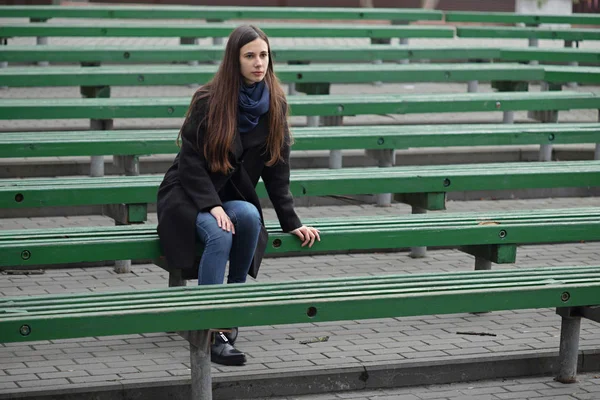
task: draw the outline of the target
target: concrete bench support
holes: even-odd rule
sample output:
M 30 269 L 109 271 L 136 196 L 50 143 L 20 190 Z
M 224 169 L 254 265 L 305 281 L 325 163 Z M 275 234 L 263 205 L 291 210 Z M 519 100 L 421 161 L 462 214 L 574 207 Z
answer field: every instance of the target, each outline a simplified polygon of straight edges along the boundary
M 329 161 L 329 169 L 342 169 L 343 159 L 342 150 L 330 150 Z M 343 116 L 323 116 L 322 119 L 323 126 L 343 126 Z
M 223 45 L 224 43 L 224 38 L 222 37 L 213 37 L 212 40 L 212 44 L 215 45 Z M 220 23 L 224 22 L 223 20 L 213 19 L 207 19 L 206 22 L 209 23 Z
M 391 167 L 394 165 L 395 149 L 373 149 L 371 150 L 366 150 L 365 152 L 367 156 L 373 158 L 378 161 L 378 166 L 383 168 L 387 167 Z M 392 197 L 392 193 L 382 193 L 377 195 L 377 206 L 386 207 L 391 205 Z
M 7 68 L 8 66 L 8 62 L 6 61 L 0 61 L 0 68 Z M 0 46 L 5 46 L 7 45 L 7 38 L 1 38 L 0 41 Z M 0 89 L 7 89 L 7 86 L 0 86 Z M 0 47 L 1 50 L 2 47 Z
M 85 98 L 110 98 L 110 86 L 81 86 L 80 91 L 81 95 Z M 104 176 L 104 156 L 91 156 L 90 171 L 90 176 L 95 177 Z M 111 130 L 113 127 L 113 119 L 90 119 L 90 130 Z
M 467 89 L 468 93 L 474 93 L 478 92 L 478 81 L 476 80 L 471 80 L 473 81 L 468 81 L 468 84 Z
M 409 255 L 411 258 L 422 258 L 426 257 L 427 247 L 425 246 L 419 246 L 417 247 L 412 247 L 410 252 Z M 427 209 L 423 208 L 413 205 L 412 208 L 412 214 L 427 214 Z
M 556 380 L 562 383 L 575 383 L 576 381 L 578 359 L 581 318 L 585 318 L 596 322 L 600 322 L 600 306 L 596 305 L 584 307 L 571 307 L 557 308 L 556 313 L 562 317 L 561 330 L 559 360 L 559 371 Z M 564 301 L 568 300 L 570 296 L 569 292 L 565 291 L 562 295 Z
M 36 45 L 48 45 L 48 38 L 46 37 L 36 37 Z M 48 19 L 44 19 L 30 18 L 30 22 L 33 23 L 45 23 Z M 48 61 L 38 61 L 36 65 L 43 67 L 50 65 Z
M 120 204 L 116 204 L 105 208 L 105 214 L 112 217 L 117 225 L 122 225 L 132 223 L 140 223 L 139 219 L 146 220 L 145 216 L 139 216 L 138 218 L 136 211 L 139 211 L 135 205 Z M 139 156 L 113 156 L 113 164 L 123 169 L 126 176 L 137 176 L 140 174 L 139 167 Z M 114 271 L 121 274 L 131 272 L 131 260 L 117 260 L 115 262 Z M 142 209 L 140 213 L 145 213 Z
M 578 42 L 571 41 L 569 40 L 565 40 L 564 45 L 565 48 L 569 48 L 578 47 Z M 578 87 L 578 83 L 576 82 L 568 82 L 566 86 L 573 89 Z M 571 66 L 577 66 L 580 64 L 579 63 L 575 61 L 573 62 L 569 62 L 568 65 Z
M 191 400 L 212 400 L 211 356 L 210 352 L 211 336 L 210 330 L 199 330 L 197 331 L 189 331 L 179 332 L 180 335 L 189 342 L 190 350 L 191 384 Z
M 600 160 L 600 143 L 596 143 L 594 157 L 595 160 Z M 598 121 L 600 121 L 600 110 L 598 110 Z

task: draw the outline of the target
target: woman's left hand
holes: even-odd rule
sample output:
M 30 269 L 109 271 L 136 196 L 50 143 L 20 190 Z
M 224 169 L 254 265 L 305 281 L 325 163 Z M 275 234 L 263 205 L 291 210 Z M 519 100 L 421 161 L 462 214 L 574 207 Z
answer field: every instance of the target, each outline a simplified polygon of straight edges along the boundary
M 291 233 L 299 237 L 302 242 L 302 248 L 308 244 L 309 249 L 314 244 L 315 240 L 320 241 L 320 234 L 319 236 L 320 231 L 313 227 L 308 227 L 304 225 L 292 231 Z

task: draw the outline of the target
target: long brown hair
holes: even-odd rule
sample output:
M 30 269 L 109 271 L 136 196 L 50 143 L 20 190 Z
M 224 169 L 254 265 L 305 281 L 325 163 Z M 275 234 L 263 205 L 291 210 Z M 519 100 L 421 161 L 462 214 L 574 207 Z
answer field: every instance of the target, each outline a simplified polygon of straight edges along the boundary
M 281 159 L 281 151 L 285 140 L 287 107 L 285 95 L 280 83 L 273 70 L 273 62 L 270 45 L 267 37 L 263 31 L 252 25 L 243 25 L 236 28 L 229 36 L 223 59 L 213 79 L 196 91 L 186 115 L 186 122 L 192 119 L 191 116 L 200 100 L 206 99 L 207 105 L 204 121 L 198 121 L 198 124 L 206 123 L 206 129 L 203 150 L 210 172 L 228 173 L 233 168 L 229 159 L 229 154 L 232 148 L 237 126 L 238 98 L 241 82 L 240 49 L 246 44 L 259 38 L 265 41 L 268 47 L 269 61 L 264 80 L 270 92 L 269 117 L 269 131 L 266 144 L 266 150 L 271 157 L 266 165 L 273 165 Z M 177 142 L 180 143 L 181 135 L 181 130 Z

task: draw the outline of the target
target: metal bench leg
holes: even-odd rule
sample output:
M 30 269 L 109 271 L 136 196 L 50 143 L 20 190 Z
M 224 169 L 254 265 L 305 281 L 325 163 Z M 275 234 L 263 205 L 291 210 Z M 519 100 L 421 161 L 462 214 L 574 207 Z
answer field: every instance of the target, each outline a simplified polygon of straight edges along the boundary
M 563 383 L 575 383 L 576 381 L 580 331 L 581 317 L 562 315 L 560 344 L 559 361 L 559 372 L 556 381 Z
M 411 258 L 422 258 L 426 257 L 427 246 L 420 246 L 418 247 L 412 247 L 410 252 L 409 255 Z M 412 214 L 426 214 L 427 210 L 423 208 L 415 206 L 412 206 Z

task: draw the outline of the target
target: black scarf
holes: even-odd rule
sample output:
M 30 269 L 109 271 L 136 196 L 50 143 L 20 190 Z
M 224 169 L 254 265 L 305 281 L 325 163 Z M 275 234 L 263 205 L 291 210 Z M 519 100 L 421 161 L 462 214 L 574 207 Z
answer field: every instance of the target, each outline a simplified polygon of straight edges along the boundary
M 238 129 L 240 133 L 248 132 L 255 128 L 261 116 L 269 111 L 270 97 L 269 88 L 263 80 L 255 84 L 248 86 L 242 82 L 240 89 L 238 101 Z

